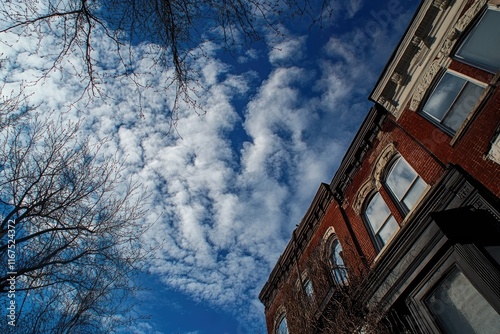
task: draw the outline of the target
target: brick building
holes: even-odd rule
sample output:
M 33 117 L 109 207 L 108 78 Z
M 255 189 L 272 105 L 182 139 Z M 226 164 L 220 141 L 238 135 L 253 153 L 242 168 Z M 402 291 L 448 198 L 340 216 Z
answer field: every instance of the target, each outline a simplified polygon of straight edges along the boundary
M 453 333 L 500 333 L 500 0 L 423 0 L 369 97 L 374 103 L 344 157 L 330 184 L 321 184 L 306 214 L 298 226 L 259 296 L 265 307 L 268 333 L 293 334 L 332 332 Z

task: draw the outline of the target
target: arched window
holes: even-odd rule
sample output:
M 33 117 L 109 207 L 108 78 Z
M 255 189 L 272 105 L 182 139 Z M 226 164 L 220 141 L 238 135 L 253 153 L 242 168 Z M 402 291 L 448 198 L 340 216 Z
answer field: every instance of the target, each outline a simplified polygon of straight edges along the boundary
M 304 282 L 303 285 L 303 289 L 308 298 L 313 298 L 314 294 L 314 290 L 312 282 L 308 277 Z
M 405 214 L 411 210 L 414 206 L 424 191 L 427 185 L 422 179 L 410 166 L 402 157 L 398 157 L 393 163 L 387 175 L 385 183 L 398 202 Z
M 365 216 L 371 230 L 377 250 L 383 249 L 382 248 L 392 236 L 399 228 L 399 226 L 380 194 L 377 192 L 370 200 L 365 211 Z
M 278 325 L 276 329 L 276 334 L 287 334 L 289 333 L 288 330 L 286 318 L 285 314 L 283 314 L 280 319 Z
M 348 275 L 344 263 L 342 256 L 342 248 L 338 239 L 334 239 L 332 243 L 331 256 L 330 260 L 332 261 L 333 276 L 337 284 L 343 285 L 347 284 Z

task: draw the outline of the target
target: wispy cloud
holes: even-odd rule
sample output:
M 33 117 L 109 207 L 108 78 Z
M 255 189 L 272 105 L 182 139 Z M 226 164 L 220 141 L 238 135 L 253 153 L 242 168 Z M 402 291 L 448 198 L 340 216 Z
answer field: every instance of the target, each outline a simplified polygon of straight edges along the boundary
M 113 76 L 115 56 L 104 43 L 94 52 L 107 71 L 101 86 L 103 99 L 79 98 L 85 82 L 73 75 L 72 66 L 82 66 L 77 56 L 70 54 L 68 60 L 45 78 L 42 71 L 50 66 L 50 52 L 58 40 L 49 37 L 34 50 L 33 43 L 4 34 L 3 59 L 0 76 L 10 89 L 24 81 L 32 103 L 41 110 L 62 110 L 68 118 L 84 118 L 85 137 L 92 141 L 107 140 L 104 148 L 109 155 L 118 154 L 127 166 L 123 177 L 131 177 L 145 187 L 150 194 L 147 222 L 157 221 L 145 236 L 144 243 L 162 244 L 149 268 L 169 287 L 185 293 L 193 298 L 241 315 L 244 322 L 250 319 L 261 328 L 263 324 L 263 308 L 257 300 L 258 293 L 321 182 L 329 181 L 361 119 L 368 109 L 367 95 L 378 74 L 373 68 L 381 68 L 388 54 L 379 57 L 381 47 L 388 48 L 396 42 L 388 32 L 403 21 L 403 14 L 371 36 L 361 27 L 328 39 L 315 63 L 302 64 L 301 60 L 311 56 L 306 48 L 307 37 L 291 36 L 265 52 L 251 49 L 238 61 L 244 62 L 266 56 L 262 61 L 273 66 L 267 77 L 259 79 L 254 71 L 239 72 L 217 57 L 219 47 L 209 44 L 204 45 L 205 55 L 193 63 L 197 71 L 199 102 L 207 113 L 201 116 L 180 104 L 178 126 L 172 130 L 170 115 L 174 92 L 161 89 L 172 73 L 151 71 L 153 60 L 147 57 L 147 45 L 134 45 L 133 53 L 138 56 L 132 65 L 141 76 L 133 78 L 143 87 L 139 90 L 131 78 Z M 343 3 L 348 15 L 353 17 L 362 7 L 362 0 Z M 245 133 L 245 141 L 235 146 L 232 135 L 236 128 Z M 237 110 L 234 101 L 236 96 L 247 101 L 243 110 Z
M 279 66 L 288 65 L 291 63 L 295 63 L 301 60 L 306 56 L 304 51 L 306 38 L 305 36 L 293 36 L 274 44 L 269 53 L 269 60 L 272 65 Z

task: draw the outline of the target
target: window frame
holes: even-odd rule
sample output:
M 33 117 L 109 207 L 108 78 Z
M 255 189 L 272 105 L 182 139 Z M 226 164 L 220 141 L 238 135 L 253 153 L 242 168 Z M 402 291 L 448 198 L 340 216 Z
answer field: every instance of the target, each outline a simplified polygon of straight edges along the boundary
M 274 332 L 276 334 L 281 334 L 280 331 L 281 324 L 284 322 L 286 327 L 286 334 L 290 334 L 289 328 L 288 327 L 288 323 L 286 317 L 286 312 L 282 312 L 278 318 L 277 319 L 279 320 L 277 320 Z
M 485 277 L 489 277 L 488 280 L 495 276 L 495 268 L 485 260 L 479 249 L 472 245 L 456 245 L 447 251 L 444 255 L 432 268 L 408 296 L 406 302 L 414 318 L 419 320 L 419 324 L 426 328 L 430 332 L 434 332 L 439 333 L 443 332 L 440 324 L 427 305 L 425 301 L 450 274 L 454 270 L 460 270 L 470 283 L 484 298 L 491 306 L 495 310 L 500 314 L 500 301 L 494 297 L 495 293 L 491 289 L 492 282 L 486 282 Z M 473 265 L 482 267 L 484 272 L 489 273 L 485 276 L 480 276 Z M 471 255 L 477 260 L 471 263 L 464 258 L 465 253 L 468 259 Z
M 328 257 L 331 267 L 332 278 L 335 284 L 339 286 L 343 286 L 348 285 L 349 278 L 346 265 L 343 256 L 342 257 L 343 249 L 340 241 L 337 236 L 332 236 L 330 244 L 329 243 Z M 337 264 L 337 260 L 336 251 L 337 247 L 340 247 L 340 252 L 338 252 L 338 255 L 342 261 L 342 265 Z M 342 277 L 341 281 L 337 280 L 338 275 Z M 335 257 L 335 263 L 333 260 Z
M 405 217 L 418 206 L 419 201 L 420 202 L 429 186 L 416 170 L 414 169 L 402 155 L 396 154 L 385 167 L 385 171 L 384 175 L 383 182 L 384 187 L 390 195 L 392 200 L 398 208 L 402 216 Z M 401 159 L 413 172 L 416 176 L 412 181 L 402 197 L 400 200 L 392 188 L 387 181 L 391 173 L 394 169 L 396 165 Z M 413 207 L 410 210 L 404 201 L 404 200 L 412 188 L 416 183 L 419 179 L 425 184 L 425 188 L 419 196 Z
M 433 81 L 433 83 L 429 88 L 427 93 L 418 111 L 418 114 L 433 124 L 447 134 L 453 138 L 459 136 L 471 117 L 474 115 L 478 105 L 482 103 L 484 99 L 485 93 L 487 90 L 487 84 L 461 73 L 448 68 L 442 68 L 437 74 Z M 451 105 L 440 120 L 435 116 L 425 111 L 425 107 L 439 86 L 446 73 L 464 80 L 467 82 L 461 88 L 459 93 L 455 96 Z M 449 116 L 452 109 L 457 101 L 462 95 L 467 83 L 475 85 L 482 89 L 482 93 L 477 99 L 474 106 L 471 109 L 458 128 L 454 130 L 450 127 L 444 124 L 444 120 Z
M 312 299 L 313 299 L 315 294 L 314 287 L 314 286 L 311 279 L 308 277 L 307 277 L 303 280 L 302 281 L 302 288 L 307 298 Z M 311 288 L 308 288 L 309 287 Z
M 401 228 L 390 208 L 385 200 L 382 196 L 379 191 L 375 191 L 366 198 L 363 206 L 362 213 L 363 220 L 368 231 L 373 244 L 377 252 L 379 253 L 389 244 L 391 239 L 395 236 L 400 229 Z M 378 193 L 381 199 L 389 210 L 390 214 L 380 226 L 376 232 L 375 232 L 367 213 L 367 210 L 373 199 Z M 391 218 L 395 220 L 398 228 L 393 232 L 385 244 L 380 236 L 378 236 L 378 232 L 388 223 Z
M 485 71 L 492 74 L 496 74 L 500 69 L 500 68 L 495 71 L 491 68 L 489 68 L 483 64 L 478 63 L 468 59 L 458 54 L 463 48 L 464 46 L 480 24 L 486 14 L 489 10 L 500 12 L 500 9 L 495 6 L 487 4 L 481 12 L 471 23 L 464 32 L 451 53 L 451 58 L 460 62 L 468 65 Z

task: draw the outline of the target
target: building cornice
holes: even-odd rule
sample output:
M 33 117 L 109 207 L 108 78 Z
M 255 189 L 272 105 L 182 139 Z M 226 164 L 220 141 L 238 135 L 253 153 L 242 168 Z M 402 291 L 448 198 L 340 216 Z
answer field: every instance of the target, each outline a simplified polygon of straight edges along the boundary
M 379 106 L 374 106 L 370 110 L 347 151 L 330 185 L 322 183 L 319 188 L 309 208 L 301 222 L 293 233 L 292 238 L 277 262 L 266 283 L 258 296 L 267 309 L 271 304 L 275 297 L 276 293 L 287 279 L 292 269 L 294 269 L 295 262 L 301 255 L 309 243 L 324 215 L 329 205 L 335 197 L 342 202 L 345 190 L 352 180 L 354 175 L 361 165 L 363 159 L 371 147 L 379 132 L 387 114 L 385 110 Z
M 342 202 L 344 199 L 344 194 L 346 189 L 352 181 L 356 173 L 361 166 L 364 158 L 367 153 L 373 146 L 373 144 L 378 134 L 387 115 L 385 109 L 378 105 L 374 105 L 369 112 L 348 149 L 341 163 L 330 184 L 330 187 L 336 199 Z
M 449 56 L 461 34 L 480 10 L 487 4 L 488 0 L 477 0 L 471 3 L 467 1 L 435 0 L 427 0 L 422 2 L 407 31 L 387 64 L 370 96 L 371 100 L 382 105 L 398 119 L 409 102 L 411 110 L 417 110 L 426 92 L 440 69 L 448 66 L 451 60 Z
M 328 184 L 322 183 L 319 188 L 311 204 L 301 222 L 293 232 L 292 237 L 276 264 L 267 281 L 260 293 L 259 298 L 264 305 L 268 308 L 275 297 L 277 292 L 282 285 L 287 280 L 291 270 L 295 267 L 296 261 L 304 251 L 309 243 L 333 198 Z

